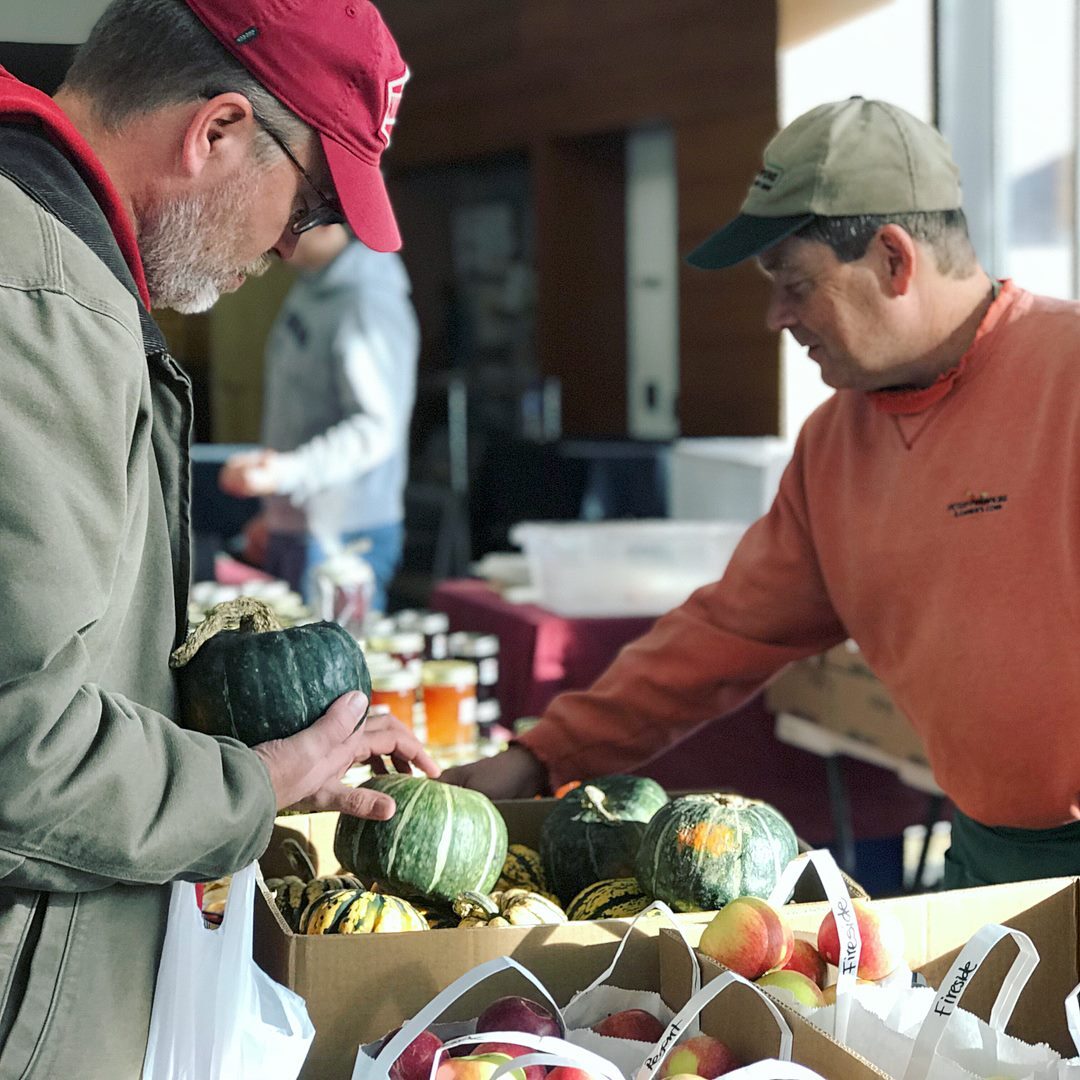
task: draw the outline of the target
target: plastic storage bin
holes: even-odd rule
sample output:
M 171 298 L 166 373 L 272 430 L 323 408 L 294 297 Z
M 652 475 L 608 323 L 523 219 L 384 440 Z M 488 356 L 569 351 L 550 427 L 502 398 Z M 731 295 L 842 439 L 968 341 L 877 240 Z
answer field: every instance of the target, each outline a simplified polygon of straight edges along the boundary
M 512 527 L 509 538 L 524 549 L 539 598 L 537 602 L 558 614 L 577 617 L 596 617 L 658 615 L 678 605 L 697 587 L 719 579 L 747 526 L 741 522 L 653 519 L 592 522 L 522 522 Z
M 775 496 L 781 475 L 791 457 L 792 445 L 777 437 L 732 437 L 676 440 L 672 447 L 669 513 L 673 519 L 708 519 L 751 522 L 767 512 Z

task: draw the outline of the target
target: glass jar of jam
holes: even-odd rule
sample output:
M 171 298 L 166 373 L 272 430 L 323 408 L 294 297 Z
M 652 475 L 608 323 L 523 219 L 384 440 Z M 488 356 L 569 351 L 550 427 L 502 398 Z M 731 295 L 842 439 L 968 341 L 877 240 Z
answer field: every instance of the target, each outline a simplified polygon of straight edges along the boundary
M 475 743 L 477 738 L 477 669 L 471 662 L 448 660 L 433 660 L 423 662 L 421 674 L 427 746 L 438 749 L 464 749 Z
M 390 654 L 408 670 L 414 671 L 418 677 L 423 659 L 425 643 L 423 634 L 417 631 L 396 631 L 383 635 L 367 634 L 367 644 L 370 651 Z
M 383 667 L 371 670 L 372 690 L 370 701 L 372 706 L 386 706 L 390 713 L 412 730 L 419 682 L 416 673 L 398 664 L 395 668 Z
M 447 641 L 448 656 L 453 659 L 470 661 L 477 666 L 477 697 L 478 703 L 497 701 L 499 673 L 499 639 L 495 634 L 475 632 L 456 632 L 449 635 Z
M 424 659 L 431 660 L 447 659 L 447 640 L 449 629 L 449 616 L 443 612 L 414 609 L 404 609 L 395 613 L 394 617 L 397 630 L 419 632 L 424 635 L 425 643 Z

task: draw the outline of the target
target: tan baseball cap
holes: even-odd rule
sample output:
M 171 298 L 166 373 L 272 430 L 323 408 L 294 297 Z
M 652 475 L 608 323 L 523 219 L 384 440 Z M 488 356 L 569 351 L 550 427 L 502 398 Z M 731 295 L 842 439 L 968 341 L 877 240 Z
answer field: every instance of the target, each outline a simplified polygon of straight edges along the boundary
M 953 210 L 961 207 L 960 175 L 944 137 L 934 128 L 893 104 L 856 97 L 820 106 L 800 116 L 774 136 L 765 148 L 763 166 L 753 181 L 739 214 L 687 256 L 689 264 L 706 269 L 729 267 L 766 250 L 804 226 L 815 216 L 835 217 Z

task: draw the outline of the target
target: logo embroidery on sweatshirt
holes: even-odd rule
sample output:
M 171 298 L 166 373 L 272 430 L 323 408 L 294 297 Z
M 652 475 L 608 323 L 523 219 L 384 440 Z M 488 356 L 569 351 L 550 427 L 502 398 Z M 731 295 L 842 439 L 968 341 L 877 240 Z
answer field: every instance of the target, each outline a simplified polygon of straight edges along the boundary
M 991 495 L 986 492 L 976 493 L 968 491 L 963 500 L 948 504 L 947 508 L 954 518 L 958 518 L 976 514 L 981 514 L 998 511 L 1003 509 L 1008 499 L 1008 495 Z

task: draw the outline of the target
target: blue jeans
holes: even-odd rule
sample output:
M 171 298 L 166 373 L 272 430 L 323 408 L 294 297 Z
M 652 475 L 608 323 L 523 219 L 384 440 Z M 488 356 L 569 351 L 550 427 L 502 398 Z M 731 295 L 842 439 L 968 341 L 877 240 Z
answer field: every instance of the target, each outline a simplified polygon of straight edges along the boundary
M 304 534 L 271 533 L 268 540 L 265 569 L 268 573 L 285 580 L 310 604 L 315 599 L 311 575 L 314 568 L 326 559 L 326 552 L 322 544 L 312 536 Z M 343 545 L 362 539 L 371 540 L 371 548 L 362 556 L 372 567 L 375 577 L 375 588 L 372 600 L 372 609 L 386 611 L 387 589 L 401 561 L 403 548 L 404 526 L 400 522 L 376 528 L 345 533 L 339 539 Z

